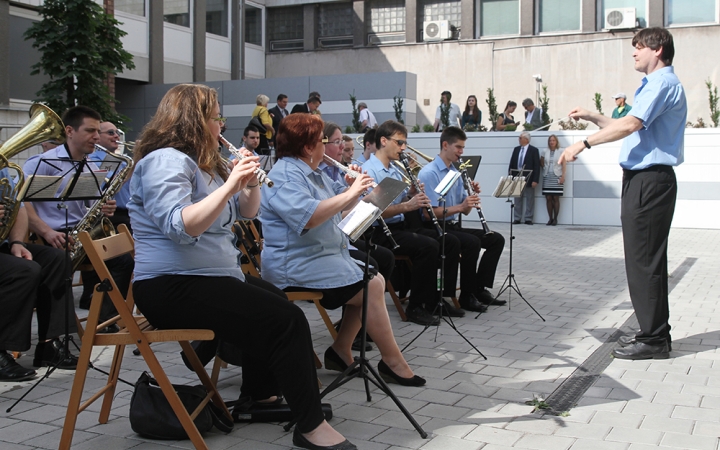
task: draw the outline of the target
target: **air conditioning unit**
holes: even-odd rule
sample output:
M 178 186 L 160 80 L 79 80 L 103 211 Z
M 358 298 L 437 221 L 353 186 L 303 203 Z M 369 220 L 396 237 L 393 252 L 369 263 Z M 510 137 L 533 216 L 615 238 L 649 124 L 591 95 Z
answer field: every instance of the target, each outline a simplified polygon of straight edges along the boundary
M 607 8 L 605 11 L 605 24 L 604 28 L 608 30 L 625 29 L 631 29 L 636 28 L 636 12 L 635 8 Z
M 432 41 L 440 41 L 445 40 L 451 38 L 451 32 L 450 28 L 449 21 L 445 20 L 439 20 L 435 21 L 428 21 L 423 23 L 423 27 L 424 39 L 425 42 Z

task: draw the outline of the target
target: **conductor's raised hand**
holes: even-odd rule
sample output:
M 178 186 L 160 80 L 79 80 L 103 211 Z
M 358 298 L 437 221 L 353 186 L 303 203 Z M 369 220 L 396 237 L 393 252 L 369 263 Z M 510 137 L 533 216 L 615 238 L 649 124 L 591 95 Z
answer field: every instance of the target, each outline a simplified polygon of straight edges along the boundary
M 589 120 L 589 118 L 592 114 L 591 112 L 583 108 L 579 107 L 575 107 L 567 116 L 577 121 L 578 120 L 582 119 L 587 120 Z
M 581 141 L 573 144 L 567 147 L 563 152 L 558 161 L 558 164 L 562 164 L 566 162 L 572 162 L 576 160 L 578 155 L 585 149 L 585 144 Z

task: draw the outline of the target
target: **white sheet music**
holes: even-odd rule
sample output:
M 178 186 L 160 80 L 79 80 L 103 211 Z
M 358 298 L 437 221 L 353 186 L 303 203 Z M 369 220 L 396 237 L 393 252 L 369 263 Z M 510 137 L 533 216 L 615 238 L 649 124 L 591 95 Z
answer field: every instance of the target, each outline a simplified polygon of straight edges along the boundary
M 39 175 L 30 175 L 24 182 L 23 187 L 19 193 L 18 197 L 19 201 L 23 201 L 26 196 L 41 198 L 54 198 L 56 195 L 63 178 L 61 176 Z M 53 184 L 57 184 L 54 187 Z
M 94 197 L 100 195 L 99 185 L 102 185 L 107 175 L 107 170 L 100 170 L 102 171 L 84 172 L 79 176 L 70 196 L 77 198 L 82 197 Z M 65 197 L 68 192 L 69 187 L 73 183 L 68 183 L 62 193 L 60 197 Z
M 375 221 L 381 213 L 380 209 L 368 202 L 360 201 L 346 216 L 337 226 L 353 241 L 355 241 L 365 229 L 365 225 L 368 225 Z

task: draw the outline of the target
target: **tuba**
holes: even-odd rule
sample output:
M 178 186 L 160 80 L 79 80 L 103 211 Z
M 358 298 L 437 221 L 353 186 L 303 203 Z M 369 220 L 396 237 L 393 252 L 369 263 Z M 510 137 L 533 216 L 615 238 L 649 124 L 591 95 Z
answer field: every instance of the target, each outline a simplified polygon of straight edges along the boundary
M 36 103 L 32 105 L 29 112 L 30 120 L 13 136 L 0 146 L 0 205 L 4 206 L 5 211 L 4 215 L 0 220 L 0 242 L 4 241 L 10 233 L 19 212 L 19 203 L 17 197 L 24 183 L 24 175 L 22 170 L 17 164 L 11 163 L 9 159 L 24 150 L 37 144 L 51 140 L 65 142 L 65 132 L 63 122 L 51 109 L 44 105 Z M 13 170 L 18 181 L 13 187 L 10 177 Z M 6 177 L 2 177 L 4 172 Z

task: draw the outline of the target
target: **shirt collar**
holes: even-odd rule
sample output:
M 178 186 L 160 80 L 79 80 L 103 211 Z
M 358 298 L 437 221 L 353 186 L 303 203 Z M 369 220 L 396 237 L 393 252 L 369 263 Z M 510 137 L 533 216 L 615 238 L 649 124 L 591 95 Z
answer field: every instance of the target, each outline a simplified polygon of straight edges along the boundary
M 377 166 L 380 170 L 385 170 L 383 171 L 390 172 L 390 168 L 393 168 L 392 164 L 388 165 L 391 167 L 387 168 L 386 168 L 382 161 L 379 160 L 375 155 L 376 154 L 371 154 L 370 159 L 368 162 Z

